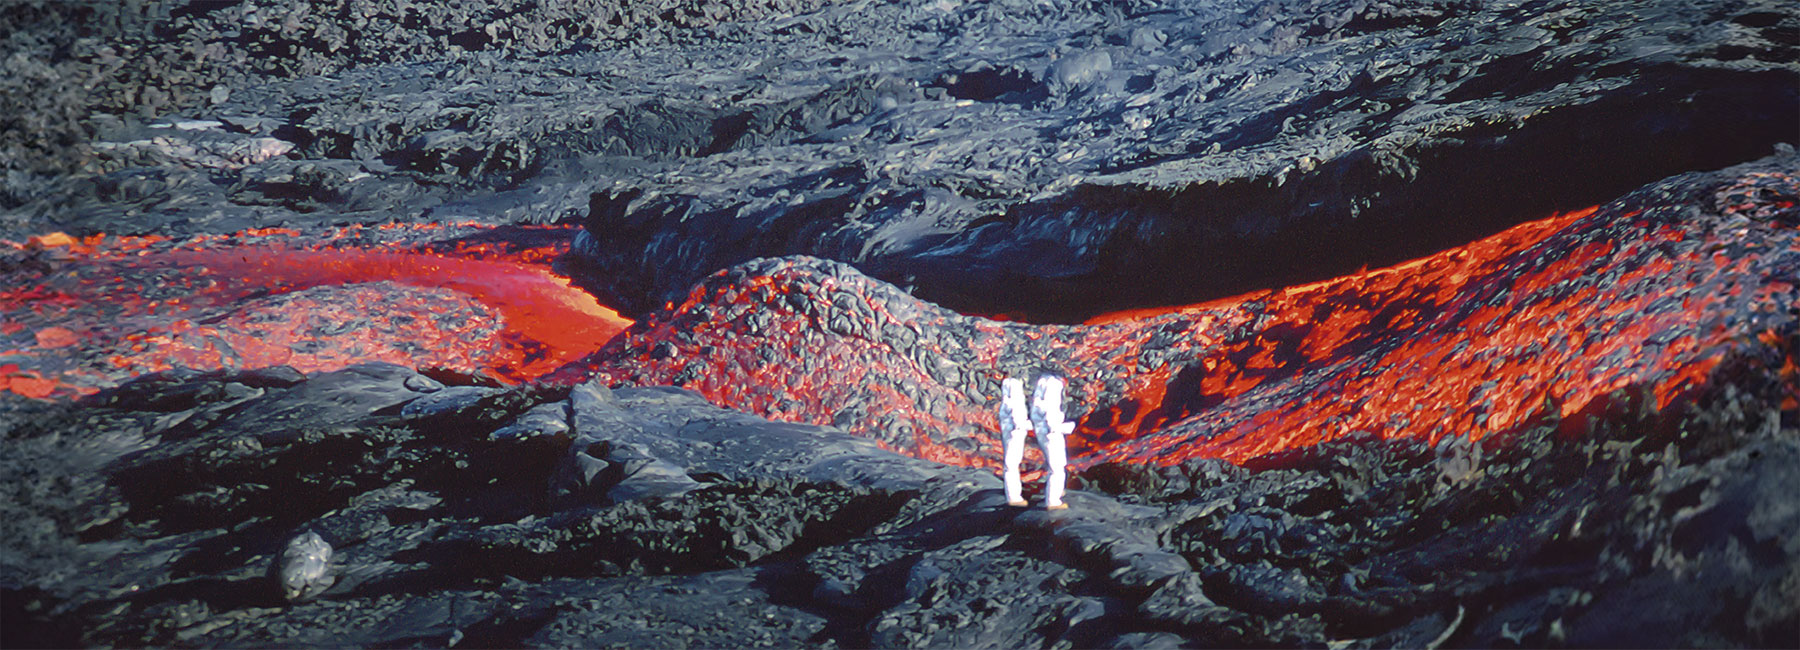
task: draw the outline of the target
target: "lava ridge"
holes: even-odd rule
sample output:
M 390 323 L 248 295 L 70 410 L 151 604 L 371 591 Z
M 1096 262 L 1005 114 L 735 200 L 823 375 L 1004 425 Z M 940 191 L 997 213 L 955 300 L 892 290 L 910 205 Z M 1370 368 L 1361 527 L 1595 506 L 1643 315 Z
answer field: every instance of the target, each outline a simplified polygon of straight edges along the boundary
M 1729 364 L 1731 380 L 1790 410 L 1796 408 L 1800 289 L 1800 183 L 1792 155 L 1717 172 L 1688 174 L 1653 184 L 1603 206 L 1526 223 L 1482 240 L 1392 267 L 1173 309 L 1109 315 L 1077 326 L 1023 324 L 966 316 L 924 302 L 842 264 L 808 257 L 764 258 L 710 276 L 682 303 L 633 326 L 597 354 L 552 375 L 565 381 L 597 375 L 615 384 L 685 386 L 716 403 L 778 419 L 839 426 L 916 456 L 961 464 L 991 465 L 998 454 L 993 408 L 1001 378 L 1042 366 L 1066 371 L 1080 425 L 1071 440 L 1071 463 L 1080 468 L 1113 460 L 1165 464 L 1203 456 L 1243 461 L 1358 433 L 1434 440 L 1459 434 L 1480 438 L 1551 418 L 1571 417 L 1617 390 L 1646 392 L 1659 410 L 1676 406 Z

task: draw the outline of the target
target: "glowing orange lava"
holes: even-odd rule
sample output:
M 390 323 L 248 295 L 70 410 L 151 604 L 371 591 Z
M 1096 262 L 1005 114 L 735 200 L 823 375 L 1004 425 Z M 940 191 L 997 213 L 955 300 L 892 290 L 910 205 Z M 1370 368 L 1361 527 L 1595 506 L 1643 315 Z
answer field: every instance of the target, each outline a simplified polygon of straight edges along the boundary
M 1457 434 L 1480 438 L 1549 417 L 1574 415 L 1618 389 L 1642 390 L 1663 410 L 1710 383 L 1725 359 L 1749 363 L 1788 393 L 1782 407 L 1800 404 L 1795 354 L 1800 333 L 1800 215 L 1793 214 L 1800 181 L 1789 172 L 1758 172 L 1725 182 L 1683 180 L 1609 204 L 1523 224 L 1475 242 L 1392 267 L 1182 307 L 1109 314 L 1078 326 L 1033 325 L 968 317 L 935 307 L 838 264 L 805 258 L 760 261 L 714 275 L 680 304 L 627 332 L 594 356 L 555 375 L 563 381 L 598 375 L 613 384 L 686 386 L 718 404 L 775 418 L 839 426 L 916 457 L 990 467 L 1000 455 L 993 412 L 1001 378 L 1039 367 L 1057 368 L 1070 377 L 1070 411 L 1082 415 L 1069 447 L 1076 468 L 1107 461 L 1167 464 L 1204 456 L 1238 462 L 1356 434 L 1429 440 Z
M 577 381 L 596 376 L 612 385 L 683 385 L 722 405 L 779 419 L 840 427 L 919 458 L 990 467 L 1000 455 L 993 410 L 1001 379 L 1049 366 L 1069 376 L 1069 411 L 1079 417 L 1069 456 L 1077 469 L 1108 461 L 1164 464 L 1205 457 L 1240 462 L 1361 433 L 1390 438 L 1486 437 L 1549 418 L 1579 414 L 1621 388 L 1641 391 L 1656 409 L 1672 408 L 1720 381 L 1776 394 L 1769 407 L 1800 409 L 1800 179 L 1787 169 L 1710 180 L 1682 177 L 1601 206 L 1523 224 L 1475 242 L 1391 267 L 1188 306 L 1111 314 L 1074 326 L 1005 322 L 962 315 L 922 301 L 840 263 L 802 257 L 762 259 L 708 277 L 683 300 L 635 327 L 549 271 L 545 263 L 568 245 L 567 232 L 488 229 L 468 224 L 349 227 L 323 235 L 271 229 L 182 241 L 48 235 L 0 250 L 8 288 L 0 301 L 0 389 L 37 398 L 82 393 L 172 365 L 208 368 L 287 364 L 310 372 L 370 360 L 488 372 L 506 380 Z
M 1550 409 L 1556 417 L 1572 415 L 1600 396 L 1630 386 L 1648 386 L 1659 409 L 1704 382 L 1730 346 L 1765 333 L 1728 325 L 1731 317 L 1774 308 L 1790 298 L 1791 288 L 1750 274 L 1753 258 L 1727 257 L 1698 250 L 1657 249 L 1658 242 L 1703 241 L 1701 233 L 1675 224 L 1654 224 L 1631 212 L 1597 216 L 1593 208 L 1525 224 L 1471 244 L 1385 269 L 1176 309 L 1103 316 L 1093 323 L 1119 323 L 1123 319 L 1195 323 L 1202 333 L 1253 327 L 1255 334 L 1234 344 L 1202 343 L 1199 380 L 1173 399 L 1166 384 L 1134 390 L 1082 423 L 1087 455 L 1171 463 L 1194 457 L 1220 457 L 1237 462 L 1365 431 L 1384 437 L 1466 435 L 1476 438 L 1518 426 Z M 1125 406 L 1155 415 L 1126 422 L 1105 414 Z M 1149 441 L 1178 435 L 1187 439 L 1175 448 Z M 1629 237 L 1600 237 L 1611 226 Z M 1706 237 L 1722 248 L 1729 233 Z
M 547 261 L 560 251 L 557 244 L 508 247 L 501 241 L 481 241 L 482 228 L 463 226 L 348 227 L 311 240 L 292 230 L 267 229 L 174 243 L 155 238 L 71 237 L 55 233 L 10 246 L 14 255 L 30 261 L 12 274 L 15 288 L 0 292 L 0 333 L 9 349 L 0 348 L 0 388 L 31 397 L 90 393 L 131 376 L 181 366 L 203 369 L 289 365 L 309 373 L 371 360 L 485 373 L 511 383 L 531 379 L 595 349 L 631 323 L 548 269 Z M 405 240 L 447 228 L 474 235 L 408 248 Z M 358 241 L 369 233 L 396 241 Z M 308 241 L 324 242 L 308 249 L 298 245 Z
M 205 267 L 226 277 L 259 277 L 266 286 L 278 286 L 285 291 L 330 285 L 348 285 L 385 280 L 410 286 L 447 289 L 468 295 L 499 312 L 506 325 L 509 348 L 490 357 L 483 365 L 503 378 L 517 381 L 535 377 L 591 351 L 632 322 L 596 302 L 592 295 L 570 286 L 568 279 L 551 273 L 547 268 L 516 263 L 455 258 L 435 254 L 345 250 L 310 251 L 241 249 L 232 251 L 174 252 L 156 263 Z

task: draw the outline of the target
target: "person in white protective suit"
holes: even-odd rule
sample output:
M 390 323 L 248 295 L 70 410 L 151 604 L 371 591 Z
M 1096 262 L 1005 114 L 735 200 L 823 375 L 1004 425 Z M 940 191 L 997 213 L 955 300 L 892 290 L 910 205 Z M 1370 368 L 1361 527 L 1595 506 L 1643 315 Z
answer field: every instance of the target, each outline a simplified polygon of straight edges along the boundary
M 1023 497 L 1020 470 L 1024 449 L 1024 441 L 1027 430 L 1035 433 L 1045 457 L 1047 480 L 1045 495 L 1047 509 L 1055 510 L 1068 508 L 1063 501 L 1067 474 L 1067 463 L 1064 437 L 1073 431 L 1075 423 L 1066 420 L 1062 404 L 1065 381 L 1055 374 L 1046 373 L 1038 376 L 1030 405 L 1028 421 L 1023 385 L 1019 379 L 1009 377 L 1003 380 L 1003 393 L 998 415 L 1005 445 L 1005 464 L 1003 475 L 1009 505 L 1022 506 L 1027 504 Z
M 1022 495 L 1020 467 L 1023 457 L 1025 436 L 1031 429 L 1023 388 L 1023 382 L 1016 378 L 1008 377 L 1003 380 L 1002 400 L 998 410 L 998 419 L 1004 446 L 1004 459 L 1003 478 L 1009 505 L 1020 506 L 1028 505 Z

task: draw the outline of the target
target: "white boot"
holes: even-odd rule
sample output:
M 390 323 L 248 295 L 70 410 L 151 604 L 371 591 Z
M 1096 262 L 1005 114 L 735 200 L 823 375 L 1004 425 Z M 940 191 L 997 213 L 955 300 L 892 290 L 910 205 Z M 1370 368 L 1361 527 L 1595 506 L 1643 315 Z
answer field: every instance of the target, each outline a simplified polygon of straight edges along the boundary
M 1046 508 L 1054 510 L 1068 508 L 1063 502 L 1067 472 L 1065 436 L 1073 431 L 1076 423 L 1066 421 L 1062 404 L 1064 385 L 1062 378 L 1047 374 L 1039 377 L 1035 387 L 1031 408 L 1031 419 L 1035 433 L 1044 452 L 1047 476 L 1046 496 Z
M 1003 478 L 1009 505 L 1020 506 L 1028 505 L 1022 494 L 1020 470 L 1026 436 L 1031 430 L 1031 425 L 1027 417 L 1027 409 L 1021 380 L 1009 377 L 1004 380 L 1002 400 L 998 410 L 998 419 L 1004 443 L 1004 459 Z

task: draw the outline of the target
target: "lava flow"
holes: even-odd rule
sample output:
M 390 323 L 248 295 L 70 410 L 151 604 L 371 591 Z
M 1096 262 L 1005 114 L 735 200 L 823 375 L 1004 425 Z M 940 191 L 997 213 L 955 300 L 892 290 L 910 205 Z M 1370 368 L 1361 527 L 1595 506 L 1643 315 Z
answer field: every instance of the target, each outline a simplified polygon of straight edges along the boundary
M 1080 326 L 1039 326 L 962 316 L 925 303 L 839 263 L 802 257 L 754 261 L 708 278 L 680 306 L 638 324 L 594 356 L 553 376 L 566 381 L 596 375 L 614 384 L 677 384 L 697 390 L 716 403 L 777 418 L 841 426 L 909 454 L 955 463 L 991 465 L 998 456 L 993 409 L 1001 378 L 1048 366 L 1069 375 L 1073 413 L 1084 414 L 1071 444 L 1071 462 L 1078 468 L 1109 460 L 1170 464 L 1197 457 L 1246 460 L 1362 432 L 1389 438 L 1485 437 L 1543 419 L 1572 415 L 1619 388 L 1645 391 L 1661 410 L 1693 396 L 1732 360 L 1733 384 L 1765 393 L 1773 408 L 1800 409 L 1800 207 L 1800 182 L 1789 168 L 1766 164 L 1758 169 L 1683 176 L 1635 192 L 1611 204 L 1524 224 L 1476 242 L 1393 267 L 1186 307 L 1115 315 Z
M 40 238 L 10 247 L 4 266 L 14 288 L 0 293 L 1 387 L 33 397 L 89 393 L 131 376 L 178 366 L 201 368 L 291 366 L 309 372 L 373 360 L 491 374 L 502 380 L 576 381 L 596 376 L 611 384 L 686 386 L 722 405 L 780 419 L 838 426 L 915 456 L 960 464 L 991 464 L 998 456 L 993 409 L 1000 379 L 1047 367 L 1069 375 L 1072 412 L 1081 415 L 1070 453 L 1077 469 L 1110 460 L 1165 464 L 1205 456 L 1240 462 L 1361 432 L 1391 438 L 1481 437 L 1578 412 L 1618 389 L 1639 389 L 1661 410 L 1683 402 L 1730 370 L 1734 385 L 1769 394 L 1772 407 L 1800 410 L 1800 182 L 1788 168 L 1677 177 L 1602 206 L 1527 223 L 1473 243 L 1396 266 L 1190 306 L 1110 315 L 1079 326 L 1035 325 L 964 316 L 924 302 L 843 264 L 803 257 L 758 260 L 718 273 L 694 288 L 686 301 L 634 326 L 548 270 L 546 262 L 567 245 L 566 232 L 519 229 L 506 233 L 464 225 L 348 229 L 320 237 L 271 229 L 174 243 L 155 238 Z
M 179 366 L 201 369 L 289 366 L 311 373 L 371 360 L 484 374 L 509 382 L 525 381 L 589 352 L 631 323 L 549 270 L 547 262 L 566 247 L 569 232 L 518 228 L 504 236 L 475 225 L 344 228 L 317 238 L 286 230 L 261 230 L 175 242 L 150 238 L 44 236 L 10 247 L 7 271 L 12 288 L 0 294 L 0 388 L 31 397 L 88 394 L 132 376 Z M 426 245 L 406 243 L 424 235 L 441 236 Z

